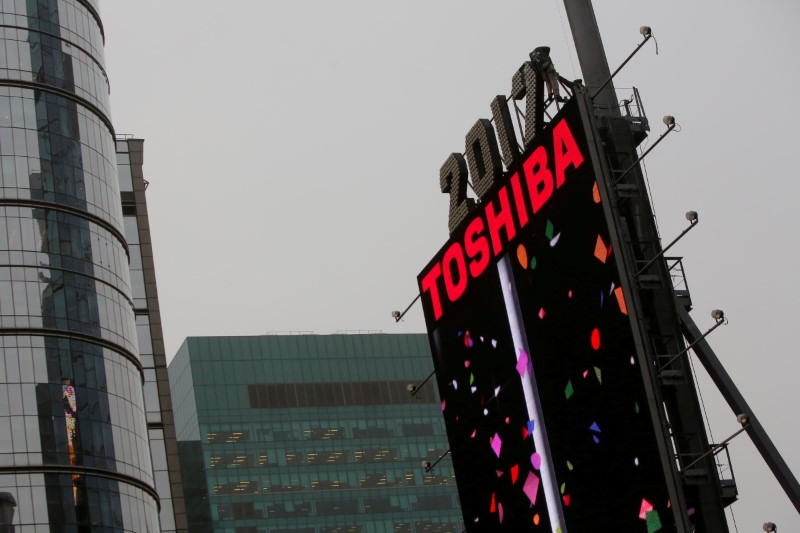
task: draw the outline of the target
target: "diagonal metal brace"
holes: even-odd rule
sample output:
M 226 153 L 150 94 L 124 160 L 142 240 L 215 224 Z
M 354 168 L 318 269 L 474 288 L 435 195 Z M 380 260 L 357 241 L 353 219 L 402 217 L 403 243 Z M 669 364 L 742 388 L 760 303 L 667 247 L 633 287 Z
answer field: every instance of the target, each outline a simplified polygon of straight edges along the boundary
M 706 340 L 702 336 L 700 331 L 690 316 L 683 302 L 676 298 L 676 308 L 681 321 L 682 332 L 685 337 L 693 346 L 693 350 L 715 384 L 732 410 L 735 415 L 742 413 L 747 415 L 749 419 L 749 424 L 745 429 L 759 452 L 799 514 L 800 512 L 800 485 L 755 415 Z

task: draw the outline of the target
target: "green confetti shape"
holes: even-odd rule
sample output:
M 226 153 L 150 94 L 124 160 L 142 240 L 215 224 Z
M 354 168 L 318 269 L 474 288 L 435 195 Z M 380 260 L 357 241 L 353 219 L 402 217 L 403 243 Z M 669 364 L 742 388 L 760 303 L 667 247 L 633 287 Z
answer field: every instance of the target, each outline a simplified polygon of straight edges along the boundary
M 565 395 L 567 400 L 571 398 L 571 397 L 574 393 L 574 389 L 570 379 L 566 386 L 565 391 Z
M 640 412 L 640 408 L 638 402 L 635 402 L 635 410 L 636 414 L 639 414 Z
M 471 373 L 470 376 L 470 385 L 473 385 L 474 381 L 474 374 Z
M 554 227 L 551 221 L 548 218 L 546 225 L 545 234 L 548 240 L 552 239 L 554 235 Z
M 647 529 L 648 533 L 654 533 L 662 529 L 662 524 L 660 520 L 660 516 L 656 510 L 646 512 L 646 519 Z
M 595 374 L 599 383 L 602 384 L 602 373 L 600 368 L 594 366 Z
M 569 471 L 573 471 L 574 469 L 574 465 L 569 461 L 567 461 L 567 466 Z
M 531 259 L 530 263 L 530 267 L 533 271 L 534 270 L 536 269 L 537 261 L 535 256 L 534 255 Z
M 562 495 L 565 493 L 565 483 L 562 483 L 560 487 L 560 491 Z

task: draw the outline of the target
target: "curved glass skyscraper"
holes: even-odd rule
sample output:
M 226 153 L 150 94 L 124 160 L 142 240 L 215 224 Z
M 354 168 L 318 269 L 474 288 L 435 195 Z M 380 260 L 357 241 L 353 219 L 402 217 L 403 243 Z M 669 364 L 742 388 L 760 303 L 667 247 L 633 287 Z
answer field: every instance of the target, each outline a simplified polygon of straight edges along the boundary
M 104 67 L 102 26 L 96 0 L 1 0 L 0 11 L 0 267 L 0 492 L 10 492 L 17 504 L 14 522 L 18 531 L 41 531 L 44 524 L 52 531 L 159 531 L 158 500 L 154 485 L 142 391 L 143 370 L 138 353 L 128 260 L 115 159 L 114 135 L 109 112 L 109 84 Z

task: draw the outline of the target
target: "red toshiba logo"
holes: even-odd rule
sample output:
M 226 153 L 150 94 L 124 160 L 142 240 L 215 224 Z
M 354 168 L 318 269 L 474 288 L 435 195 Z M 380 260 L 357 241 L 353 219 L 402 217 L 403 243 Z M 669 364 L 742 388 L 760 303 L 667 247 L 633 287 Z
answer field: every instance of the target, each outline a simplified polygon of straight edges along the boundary
M 565 117 L 551 128 L 553 161 L 549 160 L 548 152 L 545 146 L 539 146 L 521 163 L 521 170 L 512 174 L 507 183 L 500 187 L 490 200 L 483 202 L 467 224 L 462 236 L 452 239 L 441 258 L 419 278 L 423 296 L 430 298 L 435 320 L 443 315 L 442 298 L 446 297 L 449 302 L 455 302 L 464 294 L 471 279 L 477 279 L 491 263 L 505 251 L 505 247 L 549 201 L 554 193 L 564 184 L 566 171 L 570 168 L 577 169 L 585 161 Z

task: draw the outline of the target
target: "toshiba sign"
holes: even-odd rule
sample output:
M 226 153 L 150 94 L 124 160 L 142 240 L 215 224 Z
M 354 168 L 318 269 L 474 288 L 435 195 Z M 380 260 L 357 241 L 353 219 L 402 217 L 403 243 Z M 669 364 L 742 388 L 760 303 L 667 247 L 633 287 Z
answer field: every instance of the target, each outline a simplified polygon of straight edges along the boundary
M 456 302 L 466 291 L 471 281 L 480 277 L 492 263 L 506 252 L 520 233 L 542 210 L 568 181 L 572 173 L 581 167 L 586 159 L 585 137 L 577 103 L 574 99 L 528 148 L 515 166 L 509 169 L 503 180 L 497 180 L 493 188 L 484 195 L 481 202 L 454 231 L 449 241 L 418 277 L 419 284 L 426 313 L 431 313 L 437 321 L 446 310 L 447 305 Z M 495 142 L 490 137 L 484 137 L 484 142 Z M 483 151 L 497 154 L 496 149 Z M 466 179 L 466 174 L 461 174 L 458 179 Z

